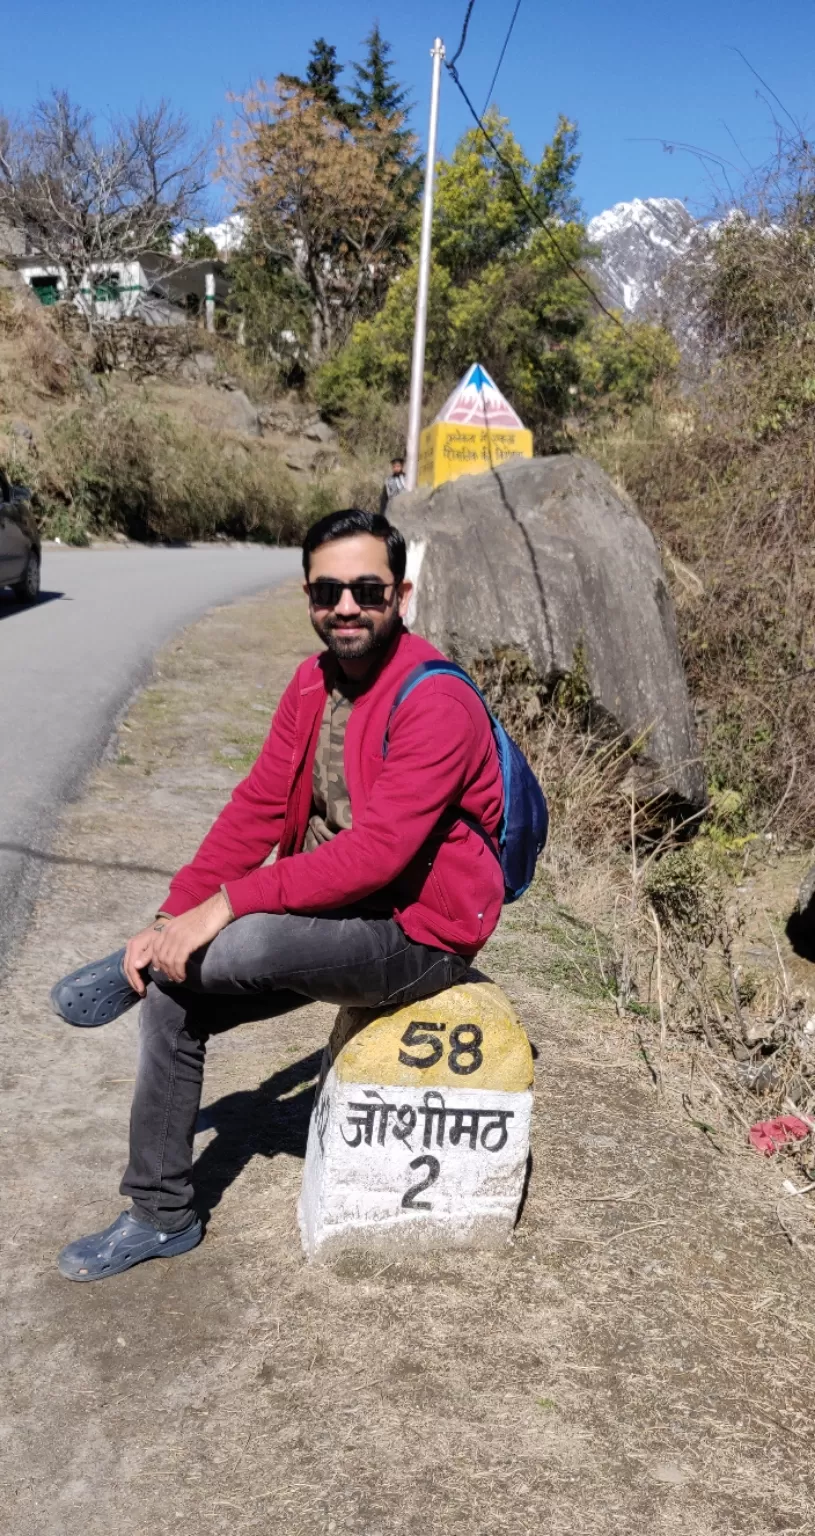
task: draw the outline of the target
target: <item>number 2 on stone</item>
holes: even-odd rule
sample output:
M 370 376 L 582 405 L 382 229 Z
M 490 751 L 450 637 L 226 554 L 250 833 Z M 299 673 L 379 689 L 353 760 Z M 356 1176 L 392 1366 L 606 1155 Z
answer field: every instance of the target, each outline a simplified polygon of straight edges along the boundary
M 449 1037 L 451 1048 L 448 1058 L 449 1071 L 457 1075 L 469 1075 L 479 1070 L 483 1062 L 483 1031 L 476 1024 L 461 1024 L 452 1029 Z M 430 1053 L 424 1056 L 410 1055 L 400 1049 L 398 1059 L 401 1064 L 422 1070 L 437 1065 L 443 1054 L 443 1043 L 435 1037 L 447 1029 L 443 1023 L 411 1021 L 401 1039 L 401 1044 L 412 1046 L 430 1046 Z
M 438 1180 L 440 1169 L 439 1159 L 431 1155 L 422 1155 L 411 1161 L 408 1167 L 412 1170 L 417 1170 L 422 1167 L 427 1167 L 427 1175 L 424 1180 L 414 1185 L 405 1192 L 401 1202 L 402 1208 L 413 1209 L 432 1209 L 431 1201 L 417 1201 L 416 1196 L 427 1189 Z

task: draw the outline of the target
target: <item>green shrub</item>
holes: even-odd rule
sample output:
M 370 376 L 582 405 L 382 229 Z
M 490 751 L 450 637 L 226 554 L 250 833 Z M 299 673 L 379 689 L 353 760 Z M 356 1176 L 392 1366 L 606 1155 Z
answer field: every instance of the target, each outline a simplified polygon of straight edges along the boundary
M 90 542 L 91 527 L 86 513 L 75 506 L 65 506 L 41 498 L 40 513 L 40 524 L 43 537 L 59 541 L 64 544 L 80 547 L 87 547 Z
M 585 410 L 601 405 L 614 412 L 623 412 L 647 398 L 651 387 L 658 382 L 665 386 L 673 383 L 679 363 L 679 352 L 671 335 L 660 326 L 634 321 L 619 327 L 606 317 L 594 320 L 574 347 L 580 368 L 578 395 Z

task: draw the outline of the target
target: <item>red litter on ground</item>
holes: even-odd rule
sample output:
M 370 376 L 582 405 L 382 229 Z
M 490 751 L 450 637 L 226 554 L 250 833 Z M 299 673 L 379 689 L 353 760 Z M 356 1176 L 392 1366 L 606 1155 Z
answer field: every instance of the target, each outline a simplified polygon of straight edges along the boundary
M 756 1150 L 767 1156 L 773 1155 L 782 1147 L 791 1141 L 800 1140 L 807 1136 L 812 1128 L 813 1123 L 793 1115 L 788 1115 L 769 1120 L 757 1122 L 749 1130 L 748 1139 Z

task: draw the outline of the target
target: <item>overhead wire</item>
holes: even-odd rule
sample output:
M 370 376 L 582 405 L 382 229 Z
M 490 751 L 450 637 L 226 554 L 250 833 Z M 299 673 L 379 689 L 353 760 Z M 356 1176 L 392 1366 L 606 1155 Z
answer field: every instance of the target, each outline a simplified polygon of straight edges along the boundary
M 515 6 L 492 79 L 486 95 L 484 106 L 482 110 L 482 117 L 485 115 L 491 103 L 493 93 L 515 25 L 522 1 L 516 0 Z
M 626 323 L 604 304 L 593 286 L 569 258 L 529 195 L 515 168 L 502 152 L 494 137 L 484 125 L 483 114 L 479 115 L 460 78 L 456 65 L 464 49 L 475 0 L 469 0 L 458 48 L 452 59 L 445 61 L 445 66 L 461 95 L 474 121 L 498 160 L 512 180 L 522 200 L 565 266 L 589 294 L 597 307 L 622 333 L 627 335 L 634 345 L 661 368 L 664 362 L 654 350 L 632 335 Z M 518 1 L 493 79 L 493 85 L 501 65 L 520 5 Z M 678 377 L 694 383 L 681 370 L 677 370 Z
M 469 0 L 466 11 L 463 24 L 458 48 L 452 59 L 448 64 L 448 68 L 454 67 L 465 48 L 470 21 L 474 7 L 475 0 Z
M 590 295 L 597 306 L 605 316 L 622 330 L 626 329 L 625 323 L 603 303 L 595 289 L 570 259 L 537 208 L 512 164 L 503 154 L 494 137 L 485 126 L 462 84 L 455 67 L 448 63 L 447 67 L 474 120 L 499 162 L 510 176 L 522 200 L 566 267 Z

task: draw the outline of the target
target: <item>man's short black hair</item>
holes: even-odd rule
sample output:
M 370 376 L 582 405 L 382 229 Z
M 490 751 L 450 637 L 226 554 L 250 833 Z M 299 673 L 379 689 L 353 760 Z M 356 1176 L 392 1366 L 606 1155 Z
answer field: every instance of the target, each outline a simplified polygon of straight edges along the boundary
M 320 519 L 309 528 L 303 543 L 303 564 L 305 575 L 308 580 L 311 555 L 316 549 L 329 542 L 358 534 L 367 534 L 383 540 L 386 545 L 389 566 L 396 583 L 401 583 L 404 578 L 406 566 L 406 548 L 403 536 L 384 515 L 355 508 L 350 508 L 330 513 Z

